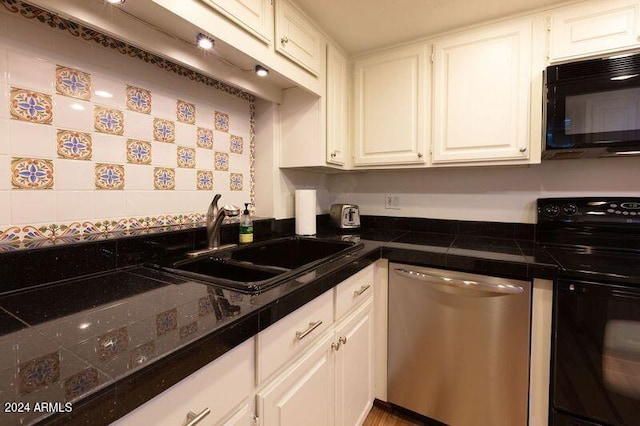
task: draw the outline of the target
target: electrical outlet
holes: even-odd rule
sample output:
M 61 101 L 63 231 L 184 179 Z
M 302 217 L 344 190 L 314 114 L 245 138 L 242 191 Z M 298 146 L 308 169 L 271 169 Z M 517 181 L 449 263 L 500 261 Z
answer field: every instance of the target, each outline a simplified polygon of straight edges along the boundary
M 398 194 L 388 193 L 386 194 L 385 195 L 385 199 L 384 203 L 385 209 L 395 209 L 400 210 L 401 208 L 400 197 Z

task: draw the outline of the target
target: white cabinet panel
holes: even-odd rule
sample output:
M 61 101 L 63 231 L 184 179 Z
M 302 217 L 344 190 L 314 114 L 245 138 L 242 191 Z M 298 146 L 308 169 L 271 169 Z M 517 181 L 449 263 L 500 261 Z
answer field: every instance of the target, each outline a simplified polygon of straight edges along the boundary
M 355 82 L 355 112 L 354 166 L 377 165 L 424 164 L 426 159 L 427 136 L 429 127 L 428 86 L 430 80 L 429 69 L 427 62 L 427 44 L 419 44 L 389 51 L 359 60 L 354 64 Z
M 335 390 L 334 379 L 334 358 L 331 346 L 333 334 L 329 334 L 317 345 L 289 369 L 281 374 L 264 389 L 257 394 L 258 412 L 263 426 L 330 426 L 334 424 Z
M 640 19 L 640 0 L 599 0 L 597 1 L 586 1 L 554 10 L 550 16 L 550 45 L 549 60 L 554 61 L 592 55 L 605 52 L 640 46 L 638 38 Z
M 148 424 L 173 426 L 183 424 L 188 412 L 199 413 L 206 408 L 210 409 L 210 413 L 198 425 L 213 425 L 226 416 L 246 399 L 253 389 L 254 377 L 254 340 L 250 339 L 184 379 L 136 409 L 114 423 L 119 426 L 134 426 Z
M 257 350 L 259 355 L 257 361 L 257 370 L 258 384 L 282 366 L 289 360 L 298 355 L 315 340 L 333 325 L 333 291 L 328 291 L 315 299 L 259 333 L 257 337 Z
M 327 122 L 326 145 L 326 162 L 338 165 L 345 165 L 346 152 L 348 141 L 348 127 L 347 119 L 348 113 L 347 109 L 348 103 L 348 82 L 347 61 L 345 56 L 333 45 L 329 44 L 327 48 Z
M 264 42 L 270 44 L 273 40 L 273 7 L 272 0 L 200 0 L 212 7 L 243 28 Z
M 495 25 L 458 34 L 438 40 L 434 45 L 434 120 L 433 163 L 473 162 L 499 160 L 527 159 L 530 132 L 531 68 L 532 20 L 526 19 Z
M 324 61 L 323 60 L 325 53 L 325 43 L 321 33 L 316 30 L 311 22 L 294 6 L 285 0 L 279 0 L 276 7 L 276 13 L 275 30 L 276 36 L 275 45 L 276 51 L 290 59 L 316 76 L 320 75 Z
M 336 386 L 337 390 L 336 401 L 337 405 L 336 420 L 336 425 L 358 425 L 362 424 L 372 406 L 374 397 L 373 360 L 374 351 L 373 346 L 373 298 L 369 297 L 367 302 L 352 315 L 343 321 L 336 329 L 336 336 L 341 345 L 336 352 Z

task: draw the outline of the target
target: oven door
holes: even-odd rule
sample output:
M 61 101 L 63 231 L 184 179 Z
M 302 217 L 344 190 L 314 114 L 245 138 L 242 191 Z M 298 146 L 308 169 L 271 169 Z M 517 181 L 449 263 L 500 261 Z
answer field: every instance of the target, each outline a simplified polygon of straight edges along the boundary
M 558 283 L 554 311 L 554 341 L 552 399 L 556 413 L 554 425 L 575 425 L 592 423 L 580 423 L 579 418 L 609 425 L 624 426 L 640 425 L 640 287 L 611 285 L 577 281 L 563 280 Z M 567 414 L 574 416 L 576 420 L 568 420 Z

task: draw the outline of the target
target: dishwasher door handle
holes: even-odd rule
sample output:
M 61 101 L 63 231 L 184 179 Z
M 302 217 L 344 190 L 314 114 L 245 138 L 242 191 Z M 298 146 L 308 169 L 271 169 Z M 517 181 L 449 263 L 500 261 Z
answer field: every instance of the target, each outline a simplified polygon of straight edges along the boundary
M 520 285 L 500 282 L 495 283 L 461 279 L 440 275 L 432 274 L 401 268 L 394 268 L 395 272 L 399 275 L 411 279 L 425 281 L 435 284 L 450 287 L 504 294 L 518 294 L 523 292 L 524 288 Z

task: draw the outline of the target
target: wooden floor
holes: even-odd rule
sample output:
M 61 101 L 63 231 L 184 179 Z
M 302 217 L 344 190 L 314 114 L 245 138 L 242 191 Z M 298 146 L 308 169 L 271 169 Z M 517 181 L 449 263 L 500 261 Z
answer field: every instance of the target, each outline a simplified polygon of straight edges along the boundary
M 424 424 L 405 416 L 397 411 L 374 405 L 364 422 L 362 426 L 421 426 Z

